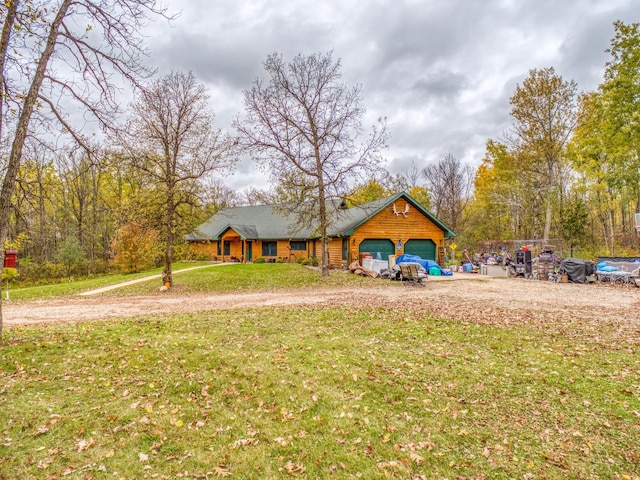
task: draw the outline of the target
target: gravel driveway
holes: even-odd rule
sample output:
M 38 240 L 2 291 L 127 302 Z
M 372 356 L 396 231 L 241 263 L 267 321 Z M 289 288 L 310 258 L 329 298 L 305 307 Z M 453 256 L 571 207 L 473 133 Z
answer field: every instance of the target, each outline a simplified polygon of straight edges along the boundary
M 183 294 L 178 288 L 148 296 L 122 297 L 97 297 L 77 296 L 45 301 L 9 302 L 3 304 L 4 325 L 8 327 L 29 324 L 127 318 L 148 315 L 287 306 L 361 306 L 405 309 L 410 314 L 424 314 L 467 322 L 507 325 L 534 325 L 541 328 L 586 335 L 593 337 L 604 334 L 618 338 L 625 343 L 640 345 L 640 289 L 629 286 L 602 284 L 587 285 L 554 283 L 543 281 L 489 277 L 475 274 L 456 274 L 455 279 L 430 277 L 426 287 L 399 286 L 393 282 L 380 280 L 380 284 L 373 287 L 343 288 L 323 288 L 245 293 L 217 294 Z

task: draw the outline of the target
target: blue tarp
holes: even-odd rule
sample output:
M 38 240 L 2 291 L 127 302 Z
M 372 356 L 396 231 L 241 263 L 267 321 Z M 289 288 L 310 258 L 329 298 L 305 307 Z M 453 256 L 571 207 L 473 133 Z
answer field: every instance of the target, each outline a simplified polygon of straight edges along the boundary
M 421 264 L 425 269 L 428 273 L 431 267 L 437 267 L 441 271 L 441 275 L 446 276 L 451 276 L 454 274 L 449 270 L 442 269 L 434 260 L 423 259 L 416 255 L 404 254 L 396 257 L 396 263 L 405 263 L 403 262 L 417 263 Z

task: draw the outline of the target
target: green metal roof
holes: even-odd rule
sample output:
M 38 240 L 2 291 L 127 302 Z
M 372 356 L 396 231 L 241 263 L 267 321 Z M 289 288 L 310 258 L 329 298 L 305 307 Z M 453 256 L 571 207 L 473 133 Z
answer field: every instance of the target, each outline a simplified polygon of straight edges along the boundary
M 187 241 L 212 241 L 219 240 L 224 232 L 231 228 L 241 235 L 241 239 L 248 240 L 307 239 L 318 237 L 311 227 L 299 225 L 293 212 L 289 213 L 282 213 L 282 207 L 267 205 L 255 206 L 232 207 L 223 209 L 217 213 L 195 231 L 186 236 Z M 446 238 L 452 238 L 456 235 L 430 212 L 421 206 L 405 192 L 397 194 L 370 202 L 366 204 L 346 209 L 339 208 L 338 204 L 334 205 L 329 213 L 332 217 L 333 221 L 328 233 L 332 237 L 353 235 L 355 229 L 369 219 L 401 198 L 404 199 L 443 230 Z

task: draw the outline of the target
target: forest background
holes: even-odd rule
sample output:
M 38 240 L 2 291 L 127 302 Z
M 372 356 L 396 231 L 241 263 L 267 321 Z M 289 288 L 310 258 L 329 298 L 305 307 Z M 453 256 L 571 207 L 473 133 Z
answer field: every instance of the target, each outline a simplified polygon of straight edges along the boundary
M 378 164 L 368 174 L 332 193 L 357 205 L 400 191 L 406 191 L 456 232 L 458 248 L 478 249 L 484 241 L 495 245 L 521 239 L 552 243 L 566 256 L 637 256 L 640 247 L 633 217 L 640 209 L 640 24 L 615 23 L 604 76 L 597 90 L 579 93 L 577 83 L 563 78 L 553 67 L 531 70 L 523 83 L 518 85 L 505 109 L 511 109 L 512 129 L 487 140 L 485 155 L 478 166 L 463 163 L 448 153 L 432 165 L 413 165 L 411 169 L 391 176 Z M 131 272 L 162 264 L 168 235 L 175 260 L 190 258 L 184 236 L 222 208 L 239 205 L 276 204 L 291 197 L 295 182 L 288 186 L 285 179 L 269 190 L 250 187 L 235 192 L 223 183 L 236 158 L 243 154 L 231 132 L 222 133 L 213 127 L 214 116 L 207 103 L 206 93 L 192 73 L 174 72 L 162 78 L 148 81 L 121 117 L 127 122 L 109 125 L 110 134 L 99 141 L 90 136 L 70 135 L 71 141 L 62 145 L 59 138 L 35 129 L 27 136 L 10 203 L 8 236 L 5 247 L 19 249 L 21 282 L 43 281 L 103 273 L 113 268 Z M 173 170 L 164 170 L 150 142 L 143 141 L 143 132 L 149 132 L 150 111 L 175 108 L 171 113 L 180 116 L 179 105 L 188 105 L 197 125 L 188 142 L 188 153 L 177 159 Z M 174 100 L 161 105 L 160 98 Z M 167 225 L 167 211 L 173 214 Z M 8 138 L 2 145 L 7 152 Z M 171 149 L 170 143 L 158 148 Z

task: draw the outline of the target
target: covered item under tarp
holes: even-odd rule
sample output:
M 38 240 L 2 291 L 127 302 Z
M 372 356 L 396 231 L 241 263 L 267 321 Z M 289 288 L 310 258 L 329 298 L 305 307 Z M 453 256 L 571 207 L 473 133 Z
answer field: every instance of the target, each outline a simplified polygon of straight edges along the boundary
M 438 268 L 443 276 L 450 276 L 454 274 L 449 270 L 443 270 L 435 261 L 426 259 L 422 259 L 420 256 L 408 254 L 404 254 L 396 257 L 396 263 L 417 263 L 423 266 L 426 272 L 429 272 L 432 267 Z
M 594 274 L 595 270 L 595 266 L 594 262 L 576 258 L 567 258 L 561 262 L 559 272 L 561 274 L 567 274 L 569 282 L 578 283 L 586 283 L 586 277 Z

